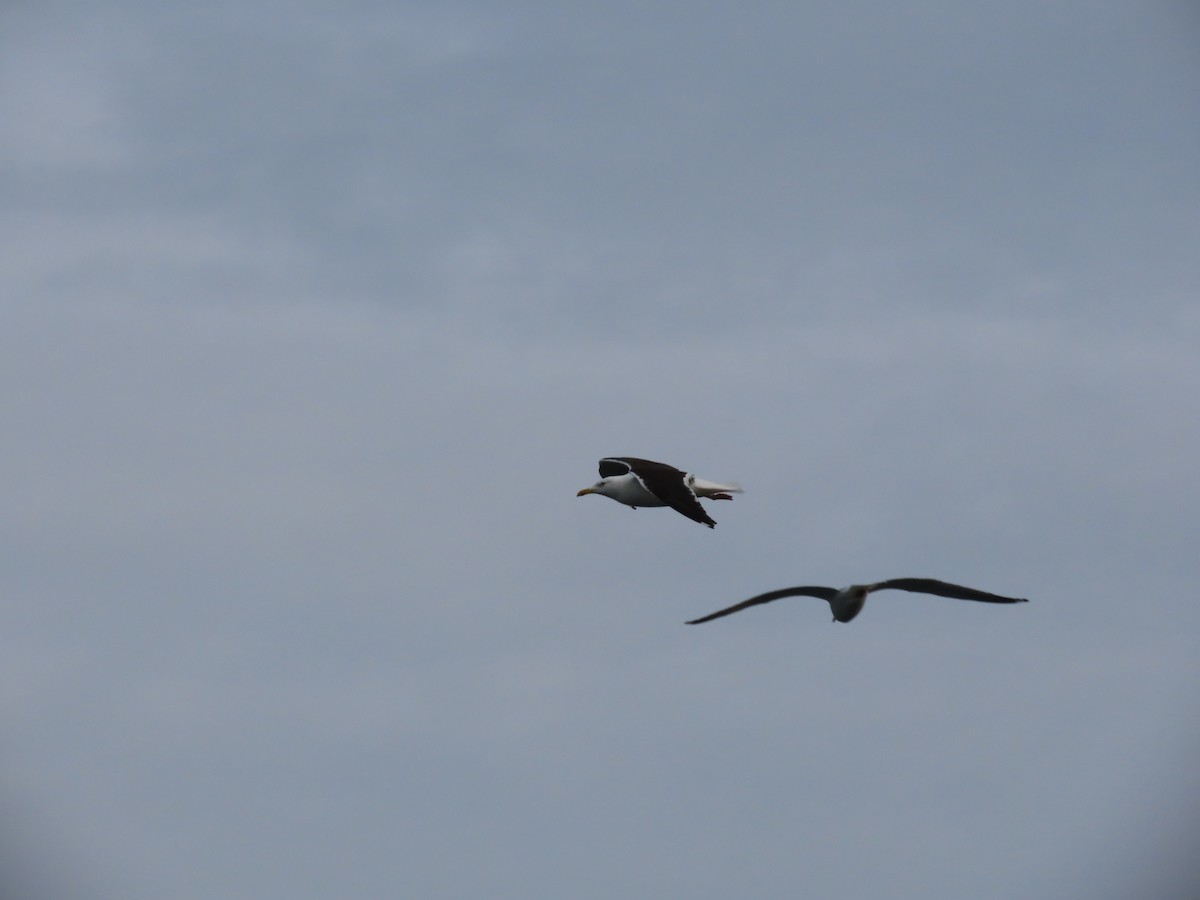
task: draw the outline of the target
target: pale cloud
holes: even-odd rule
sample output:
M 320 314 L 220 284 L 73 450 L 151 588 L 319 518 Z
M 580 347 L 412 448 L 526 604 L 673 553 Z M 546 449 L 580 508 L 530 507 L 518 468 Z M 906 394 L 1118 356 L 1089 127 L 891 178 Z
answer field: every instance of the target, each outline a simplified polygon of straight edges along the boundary
M 126 66 L 135 62 L 138 46 L 136 26 L 126 30 L 98 15 L 72 15 L 60 7 L 43 18 L 26 9 L 9 10 L 4 17 L 3 55 L 0 61 L 0 115 L 6 124 L 0 137 L 0 165 L 12 166 L 14 174 L 36 177 L 59 170 L 78 170 L 103 172 L 129 163 L 127 111 L 118 81 Z

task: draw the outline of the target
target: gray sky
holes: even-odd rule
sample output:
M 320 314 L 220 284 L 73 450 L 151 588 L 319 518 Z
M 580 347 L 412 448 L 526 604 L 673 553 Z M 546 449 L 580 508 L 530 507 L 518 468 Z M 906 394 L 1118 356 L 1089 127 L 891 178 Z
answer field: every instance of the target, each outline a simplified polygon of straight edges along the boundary
M 1194 897 L 1200 841 L 1200 557 L 1200 13 L 1188 2 L 832 3 L 233 3 L 7 4 L 0 16 L 0 458 L 6 487 L 0 509 L 0 877 L 5 897 L 260 898 L 1014 898 Z M 574 496 L 609 454 L 642 455 L 746 486 L 735 502 L 712 504 L 714 532 L 674 514 Z M 790 599 L 693 629 L 683 621 L 773 587 L 932 576 L 1032 599 L 1026 607 L 995 607 L 886 591 L 851 625 L 834 625 L 820 600 Z

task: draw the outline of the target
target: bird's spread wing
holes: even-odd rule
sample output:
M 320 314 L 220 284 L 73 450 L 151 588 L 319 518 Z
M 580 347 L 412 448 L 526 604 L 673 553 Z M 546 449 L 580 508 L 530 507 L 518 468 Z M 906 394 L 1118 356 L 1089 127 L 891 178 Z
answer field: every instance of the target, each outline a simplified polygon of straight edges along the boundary
M 694 493 L 685 481 L 686 473 L 666 464 L 630 457 L 613 457 L 601 461 L 601 474 L 605 474 L 605 465 L 609 466 L 609 474 L 619 475 L 631 470 L 647 489 L 667 505 L 689 518 L 711 528 L 717 523 L 707 514 Z M 619 470 L 618 466 L 625 467 Z
M 649 482 L 643 479 L 648 489 L 672 508 L 690 519 L 712 528 L 716 526 L 716 521 L 710 517 L 690 488 L 680 479 Z
M 599 460 L 599 473 L 602 478 L 625 475 L 631 470 L 630 459 L 621 457 L 613 457 Z
M 998 595 L 967 587 L 932 579 L 910 578 L 899 578 L 877 583 L 870 586 L 871 591 L 891 588 L 952 598 L 997 603 L 1009 603 L 1028 602 L 1026 598 L 1015 598 Z
M 734 613 L 753 606 L 771 602 L 785 597 L 796 596 L 808 596 L 817 597 L 828 601 L 837 595 L 838 591 L 834 588 L 818 586 L 803 586 L 776 590 L 759 595 L 732 606 L 688 622 L 685 624 L 699 624 Z

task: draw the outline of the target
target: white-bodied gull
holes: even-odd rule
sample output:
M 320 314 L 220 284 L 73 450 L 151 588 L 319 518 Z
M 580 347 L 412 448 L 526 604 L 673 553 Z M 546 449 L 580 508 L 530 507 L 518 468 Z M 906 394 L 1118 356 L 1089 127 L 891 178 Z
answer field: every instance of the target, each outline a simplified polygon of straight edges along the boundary
M 691 621 L 685 624 L 699 624 L 734 613 L 753 606 L 792 596 L 811 596 L 826 600 L 830 606 L 835 622 L 850 622 L 860 613 L 869 594 L 878 590 L 897 589 L 958 599 L 1007 604 L 1028 602 L 1026 598 L 1015 598 L 1002 596 L 967 587 L 932 579 L 914 578 L 898 578 L 871 584 L 855 585 L 842 589 L 819 586 L 803 586 L 780 589 L 759 595 L 732 606 Z
M 599 471 L 602 479 L 592 486 L 578 491 L 577 496 L 592 494 L 603 495 L 633 508 L 669 506 L 690 519 L 713 528 L 716 523 L 698 502 L 698 498 L 721 500 L 732 500 L 732 494 L 743 492 L 739 485 L 709 482 L 665 464 L 633 457 L 610 457 L 599 460 Z

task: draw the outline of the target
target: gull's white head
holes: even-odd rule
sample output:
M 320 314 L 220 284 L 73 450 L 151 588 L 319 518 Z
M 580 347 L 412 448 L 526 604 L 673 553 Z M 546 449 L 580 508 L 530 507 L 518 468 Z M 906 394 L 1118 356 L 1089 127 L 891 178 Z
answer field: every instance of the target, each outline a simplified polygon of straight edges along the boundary
M 577 497 L 589 494 L 598 494 L 606 496 L 612 496 L 614 479 L 611 477 L 606 477 L 597 482 L 593 485 L 582 489 L 577 492 Z

